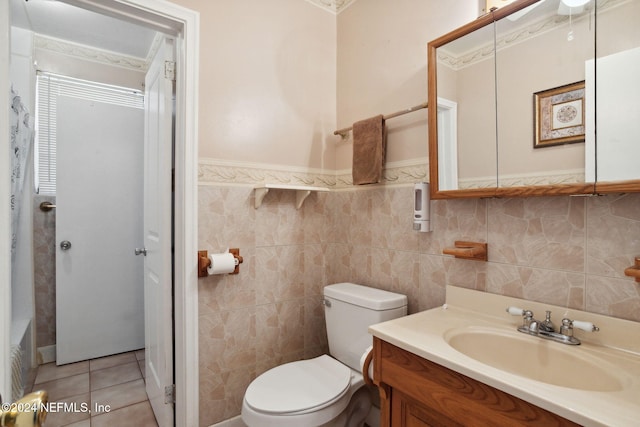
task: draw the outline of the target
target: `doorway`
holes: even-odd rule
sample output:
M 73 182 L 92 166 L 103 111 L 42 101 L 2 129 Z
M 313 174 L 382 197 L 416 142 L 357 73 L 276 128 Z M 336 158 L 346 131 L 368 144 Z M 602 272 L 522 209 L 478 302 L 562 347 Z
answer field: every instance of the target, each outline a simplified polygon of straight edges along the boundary
M 102 13 L 140 23 L 174 35 L 177 41 L 178 52 L 176 86 L 175 208 L 175 272 L 175 352 L 176 372 L 175 397 L 176 425 L 195 427 L 198 423 L 197 328 L 197 285 L 196 269 L 193 261 L 197 248 L 196 186 L 197 182 L 197 139 L 198 31 L 199 19 L 197 13 L 162 1 L 150 0 L 105 0 L 101 1 L 75 0 L 70 3 Z M 1 392 L 6 393 L 10 376 L 8 371 L 7 356 L 3 355 L 0 361 L 4 362 L 0 380 Z M 10 327 L 10 310 L 3 312 L 0 333 L 4 343 L 8 338 Z M 3 39 L 0 48 L 0 59 L 10 58 L 7 40 Z M 0 286 L 3 296 L 10 292 L 10 285 L 3 274 Z M 5 216 L 0 218 L 0 229 L 5 235 L 9 235 Z M 7 32 L 9 23 L 3 19 L 0 23 L 0 32 Z M 8 177 L 2 176 L 0 183 L 0 190 L 5 191 Z M 0 131 L 8 135 L 7 123 L 0 122 Z M 6 70 L 1 70 L 0 75 L 6 75 Z M 0 158 L 5 163 L 7 158 Z M 7 64 L 8 60 L 0 63 Z

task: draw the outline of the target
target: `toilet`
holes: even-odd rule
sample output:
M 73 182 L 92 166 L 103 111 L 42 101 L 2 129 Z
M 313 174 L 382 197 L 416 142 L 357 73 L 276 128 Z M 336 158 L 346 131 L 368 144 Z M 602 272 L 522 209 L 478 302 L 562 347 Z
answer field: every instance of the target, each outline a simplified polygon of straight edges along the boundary
M 367 332 L 370 325 L 407 315 L 407 296 L 351 283 L 339 283 L 324 287 L 325 320 L 330 354 L 311 359 L 292 362 L 278 366 L 258 376 L 248 387 L 244 396 L 241 416 L 244 423 L 251 427 L 362 427 L 372 405 L 369 390 L 365 386 L 360 363 L 362 356 L 372 343 L 372 336 Z

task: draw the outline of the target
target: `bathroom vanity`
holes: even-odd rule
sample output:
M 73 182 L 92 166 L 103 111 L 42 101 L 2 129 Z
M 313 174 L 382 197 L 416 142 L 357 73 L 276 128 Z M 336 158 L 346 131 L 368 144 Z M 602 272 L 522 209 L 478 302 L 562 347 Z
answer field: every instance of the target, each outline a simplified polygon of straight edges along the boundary
M 516 397 L 414 354 L 375 337 L 374 342 L 375 354 L 380 362 L 376 367 L 380 373 L 379 380 L 382 385 L 381 392 L 385 397 L 384 401 L 387 406 L 383 412 L 387 418 L 387 426 L 467 426 L 472 425 L 511 426 L 524 424 L 550 426 L 575 426 L 579 425 Z
M 635 426 L 640 417 L 640 343 L 637 339 L 640 333 L 640 323 L 477 291 L 449 286 L 447 290 L 447 305 L 373 326 L 369 330 L 374 337 L 373 362 L 373 377 L 381 396 L 381 426 L 457 426 L 480 425 L 505 426 L 527 425 L 562 426 Z M 597 332 L 574 331 L 574 336 L 583 342 L 579 345 L 569 345 L 518 332 L 523 320 L 522 316 L 512 316 L 504 310 L 510 306 L 519 306 L 532 311 L 537 319 L 544 318 L 545 310 L 550 310 L 555 324 L 560 325 L 562 318 L 591 322 L 601 329 Z

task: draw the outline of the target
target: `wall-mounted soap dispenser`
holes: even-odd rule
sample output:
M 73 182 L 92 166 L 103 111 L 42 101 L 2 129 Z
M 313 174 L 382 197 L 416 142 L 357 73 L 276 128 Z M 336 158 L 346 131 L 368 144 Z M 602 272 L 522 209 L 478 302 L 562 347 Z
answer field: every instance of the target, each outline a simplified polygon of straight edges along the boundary
M 413 229 L 422 232 L 431 232 L 432 228 L 430 218 L 430 204 L 429 183 L 422 182 L 414 184 L 414 210 Z

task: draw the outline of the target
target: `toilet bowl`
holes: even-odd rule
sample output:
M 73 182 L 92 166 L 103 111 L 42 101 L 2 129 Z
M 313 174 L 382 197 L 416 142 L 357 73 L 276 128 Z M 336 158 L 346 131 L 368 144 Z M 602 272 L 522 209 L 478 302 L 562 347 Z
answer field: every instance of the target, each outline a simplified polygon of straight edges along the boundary
M 242 410 L 242 418 L 249 426 L 276 427 L 325 426 L 362 426 L 371 406 L 370 396 L 361 374 L 327 355 L 323 355 L 316 358 L 284 364 L 265 372 L 253 381 L 245 393 Z
M 341 283 L 324 287 L 325 318 L 330 355 L 324 355 L 311 359 L 287 363 L 271 369 L 254 379 L 245 392 L 241 415 L 244 422 L 250 427 L 362 427 L 372 405 L 371 396 L 360 371 L 360 359 L 372 342 L 367 328 L 373 324 L 406 315 L 407 309 L 407 296 L 350 283 Z

